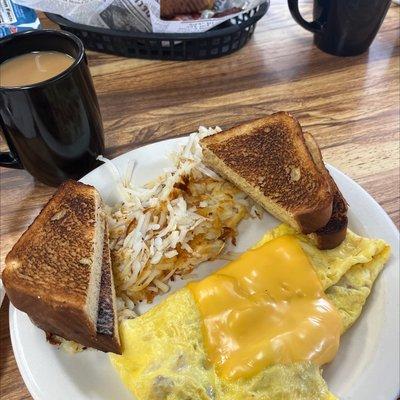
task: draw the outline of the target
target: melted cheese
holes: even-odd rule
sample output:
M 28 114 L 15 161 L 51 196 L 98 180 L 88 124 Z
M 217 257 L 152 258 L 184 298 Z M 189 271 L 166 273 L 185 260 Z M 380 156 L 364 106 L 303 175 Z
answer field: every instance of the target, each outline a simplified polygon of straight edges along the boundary
M 188 285 L 198 306 L 203 322 L 203 335 L 208 356 L 220 376 L 226 380 L 251 377 L 268 366 L 274 364 L 309 360 L 320 365 L 327 363 L 333 359 L 338 349 L 342 325 L 339 313 L 326 298 L 320 280 L 298 242 L 293 236 L 284 236 L 250 250 L 234 261 L 203 280 Z

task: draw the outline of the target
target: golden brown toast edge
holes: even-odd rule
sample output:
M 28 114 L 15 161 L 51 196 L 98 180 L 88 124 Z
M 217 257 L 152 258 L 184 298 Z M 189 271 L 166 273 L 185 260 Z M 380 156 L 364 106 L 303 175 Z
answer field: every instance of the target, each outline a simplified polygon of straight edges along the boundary
M 320 250 L 324 250 L 336 248 L 338 246 L 343 242 L 346 237 L 348 222 L 347 211 L 348 209 L 347 204 L 343 196 L 329 172 L 326 168 L 323 159 L 320 149 L 314 137 L 308 132 L 304 132 L 305 142 L 316 165 L 325 176 L 330 182 L 334 191 L 333 209 L 331 218 L 326 225 L 315 232 L 310 234 L 310 236 Z
M 161 18 L 169 18 L 173 17 L 177 15 L 194 13 L 202 11 L 206 9 L 212 8 L 214 4 L 214 0 L 160 0 L 160 12 Z
M 102 271 L 100 291 L 99 302 L 99 307 L 97 325 L 97 334 L 94 342 L 90 347 L 106 352 L 120 354 L 122 353 L 118 327 L 118 320 L 116 304 L 116 298 L 112 267 L 111 262 L 109 243 L 109 238 L 107 220 L 106 222 L 103 249 Z
M 200 141 L 203 151 L 203 161 L 221 175 L 232 182 L 278 219 L 289 224 L 298 230 L 304 233 L 311 233 L 326 225 L 330 218 L 332 213 L 333 193 L 330 185 L 325 178 L 319 178 L 321 175 L 312 158 L 308 150 L 303 137 L 301 128 L 297 120 L 287 112 L 279 112 L 269 116 L 248 122 L 214 135 L 206 137 Z M 276 121 L 291 125 L 291 129 L 295 129 L 298 138 L 302 144 L 304 155 L 309 166 L 320 181 L 324 192 L 324 197 L 318 207 L 310 208 L 306 208 L 294 215 L 290 216 L 284 207 L 274 204 L 272 208 L 270 203 L 261 190 L 248 182 L 237 173 L 209 148 L 218 145 L 232 137 L 244 135 L 248 132 L 259 129 L 265 126 L 272 121 Z
M 61 342 L 59 338 L 63 338 L 67 340 L 73 340 L 87 347 L 93 348 L 105 352 L 111 352 L 117 354 L 121 354 L 122 352 L 119 334 L 115 292 L 111 262 L 109 244 L 109 238 L 107 222 L 106 222 L 103 247 L 102 274 L 99 301 L 99 307 L 97 325 L 97 335 L 93 338 L 86 335 L 78 339 L 68 339 L 60 335 L 55 336 L 52 332 L 46 331 L 46 337 L 51 344 L 59 345 Z M 35 324 L 40 326 L 40 322 L 33 321 Z
M 53 202 L 60 202 L 63 197 L 63 191 L 96 190 L 91 186 L 82 183 L 73 181 L 65 181 L 59 188 L 13 247 L 6 257 L 5 267 L 2 273 L 2 280 L 8 296 L 12 304 L 17 308 L 27 313 L 37 326 L 44 330 L 75 341 L 77 337 L 85 336 L 93 339 L 96 335 L 96 324 L 89 317 L 85 309 L 85 305 L 71 298 L 67 301 L 62 300 L 58 301 L 53 298 L 49 298 L 46 294 L 46 286 L 39 290 L 40 282 L 34 283 L 37 287 L 38 291 L 33 292 L 25 283 L 25 277 L 18 273 L 18 253 L 23 250 L 25 244 L 37 231 L 42 223 L 49 218 L 48 212 Z M 67 324 L 67 335 L 64 328 Z

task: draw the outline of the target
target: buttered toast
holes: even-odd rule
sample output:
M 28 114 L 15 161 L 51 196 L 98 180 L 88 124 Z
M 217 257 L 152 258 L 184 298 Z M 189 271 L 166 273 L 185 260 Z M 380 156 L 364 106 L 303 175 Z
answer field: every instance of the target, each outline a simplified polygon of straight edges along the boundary
M 106 352 L 121 353 L 121 345 L 118 330 L 118 322 L 116 304 L 116 297 L 110 253 L 108 229 L 107 224 L 104 235 L 102 267 L 97 323 L 97 334 L 93 343 L 90 347 L 93 347 Z
M 203 149 L 203 162 L 229 180 L 246 193 L 278 219 L 289 224 L 302 233 L 311 233 L 325 226 L 332 216 L 333 199 L 334 193 L 330 183 L 317 167 L 306 145 L 302 130 L 296 119 L 286 112 L 280 112 L 255 120 L 202 139 L 200 143 Z
M 317 167 L 330 183 L 334 192 L 332 216 L 326 225 L 310 235 L 319 249 L 332 249 L 338 246 L 345 239 L 347 231 L 348 221 L 347 212 L 348 208 L 345 200 L 338 187 L 326 168 L 319 147 L 311 133 L 305 132 L 304 137 L 306 144 Z
M 98 336 L 99 301 L 105 301 L 100 311 L 104 312 L 105 303 L 111 303 L 115 311 L 115 299 L 113 298 L 112 277 L 105 218 L 99 193 L 94 187 L 73 181 L 66 181 L 57 191 L 31 225 L 21 237 L 7 256 L 2 278 L 8 297 L 15 307 L 27 313 L 35 324 L 47 332 L 89 347 L 95 347 L 105 351 L 119 351 L 119 340 L 114 321 L 110 316 L 113 312 L 108 308 L 105 325 L 113 327 L 107 331 L 109 343 L 105 346 Z M 104 280 L 102 289 L 102 275 Z

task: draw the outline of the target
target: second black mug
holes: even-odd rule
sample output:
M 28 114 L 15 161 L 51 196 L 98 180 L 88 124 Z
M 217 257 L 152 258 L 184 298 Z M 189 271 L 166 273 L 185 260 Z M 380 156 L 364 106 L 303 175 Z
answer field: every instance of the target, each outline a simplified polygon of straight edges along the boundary
M 73 64 L 63 72 L 49 80 L 21 87 L 0 87 L 0 129 L 11 151 L 0 153 L 0 165 L 4 167 L 24 168 L 40 181 L 54 187 L 67 179 L 78 179 L 100 164 L 95 158 L 104 152 L 104 143 L 102 123 L 99 106 L 88 66 L 82 42 L 75 36 L 67 32 L 46 30 L 37 30 L 10 35 L 0 40 L 0 63 L 17 56 L 36 51 L 58 51 L 71 56 L 74 60 Z
M 294 19 L 304 28 L 314 33 L 314 43 L 320 49 L 331 54 L 341 56 L 355 56 L 363 53 L 368 49 L 375 37 L 385 17 L 391 2 L 390 0 L 314 0 L 314 7 L 313 9 L 314 21 L 310 22 L 306 21 L 300 14 L 298 3 L 299 0 L 288 0 L 289 9 Z

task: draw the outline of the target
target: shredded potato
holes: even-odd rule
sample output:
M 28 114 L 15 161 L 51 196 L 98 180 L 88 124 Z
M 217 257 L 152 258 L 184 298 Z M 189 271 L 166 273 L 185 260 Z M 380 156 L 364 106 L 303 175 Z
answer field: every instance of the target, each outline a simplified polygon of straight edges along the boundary
M 49 333 L 46 332 L 46 337 L 47 341 L 51 344 L 59 347 L 59 349 L 67 353 L 72 354 L 78 353 L 81 352 L 86 349 L 86 347 L 74 341 L 67 340 L 59 336 Z
M 134 163 L 131 164 L 125 177 L 119 181 L 118 189 L 123 199 L 121 203 L 107 210 L 109 220 L 111 253 L 118 303 L 119 319 L 136 317 L 135 306 L 139 301 L 152 301 L 155 295 L 169 291 L 168 282 L 178 276 L 188 275 L 201 262 L 217 258 L 224 250 L 226 243 L 230 240 L 235 244 L 238 223 L 244 218 L 256 213 L 254 204 L 246 195 L 202 164 L 202 154 L 198 139 L 221 130 L 219 128 L 213 129 L 200 128 L 199 132 L 192 134 L 187 143 L 173 158 L 175 167 L 167 170 L 158 178 L 142 187 L 136 187 L 131 184 Z M 110 166 L 116 175 L 116 166 Z

